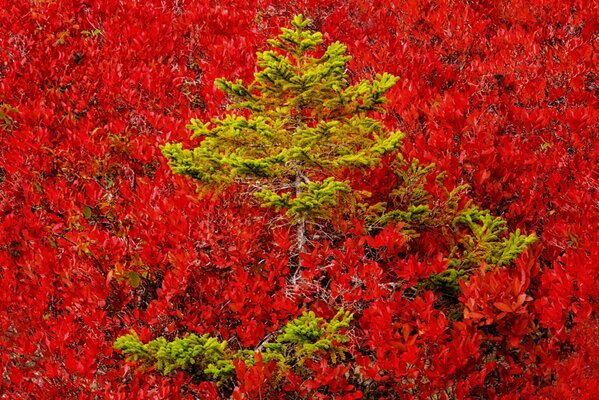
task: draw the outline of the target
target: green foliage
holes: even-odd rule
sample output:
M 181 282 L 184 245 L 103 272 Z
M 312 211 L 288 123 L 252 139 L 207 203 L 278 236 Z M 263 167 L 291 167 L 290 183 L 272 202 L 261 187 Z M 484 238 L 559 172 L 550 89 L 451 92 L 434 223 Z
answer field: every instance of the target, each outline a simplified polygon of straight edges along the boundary
M 488 210 L 481 210 L 473 206 L 462 211 L 453 221 L 452 228 L 457 239 L 450 256 L 451 261 L 447 264 L 451 267 L 464 269 L 478 266 L 484 260 L 487 264 L 497 266 L 505 266 L 515 259 L 527 246 L 536 240 L 536 236 L 532 234 L 527 236 L 521 234 L 519 229 L 510 233 L 508 238 L 504 237 L 508 229 L 506 221 L 499 217 L 492 216 Z
M 4 103 L 0 103 L 0 128 L 8 132 L 12 131 L 14 127 L 14 118 L 10 115 L 19 113 L 18 109 L 9 105 Z
M 457 298 L 460 292 L 459 280 L 469 277 L 472 270 L 478 267 L 484 262 L 491 268 L 509 265 L 527 246 L 536 241 L 536 235 L 522 235 L 519 229 L 510 233 L 506 238 L 507 222 L 501 218 L 492 216 L 488 210 L 481 210 L 475 206 L 470 206 L 459 213 L 454 219 L 451 225 L 451 238 L 453 243 L 446 270 L 439 274 L 433 275 L 424 283 L 424 287 L 441 292 L 447 296 Z
M 379 209 L 387 210 L 374 219 L 377 224 L 386 224 L 393 221 L 403 223 L 403 233 L 412 237 L 418 237 L 420 232 L 427 229 L 438 228 L 442 229 L 450 223 L 459 211 L 459 202 L 464 192 L 468 189 L 468 185 L 461 185 L 449 191 L 443 183 L 445 172 L 435 175 L 435 184 L 445 196 L 445 201 L 434 199 L 433 195 L 425 188 L 430 174 L 435 170 L 435 164 L 421 165 L 418 159 L 413 159 L 409 164 L 400 153 L 393 169 L 398 179 L 397 186 L 390 195 L 392 201 L 388 204 L 377 205 Z
M 194 334 L 188 334 L 181 338 L 177 338 L 170 342 L 163 338 L 159 338 L 143 344 L 134 330 L 131 334 L 125 335 L 117 339 L 113 347 L 122 351 L 128 361 L 141 361 L 143 366 L 151 366 L 165 374 L 178 369 L 211 377 L 216 380 L 228 376 L 235 370 L 228 350 L 226 341 L 222 342 L 208 335 L 198 336 Z
M 221 382 L 231 377 L 235 373 L 234 360 L 242 360 L 248 365 L 254 365 L 256 351 L 245 349 L 234 351 L 230 350 L 226 341 L 221 341 L 207 334 L 199 336 L 192 333 L 169 342 L 165 338 L 161 337 L 144 344 L 133 329 L 131 333 L 118 338 L 114 344 L 114 348 L 122 351 L 127 361 L 140 363 L 143 369 L 151 366 L 165 375 L 177 370 L 183 370 L 210 380 Z M 354 315 L 341 309 L 329 322 L 311 312 L 304 312 L 301 316 L 285 325 L 274 342 L 264 344 L 263 358 L 266 362 L 275 361 L 281 369 L 300 367 L 310 358 L 329 356 L 332 362 L 337 362 L 338 358 L 345 359 L 345 348 L 342 344 L 351 340 L 341 331 L 349 328 Z
M 337 362 L 337 357 L 345 359 L 345 349 L 340 345 L 349 341 L 349 337 L 339 333 L 340 330 L 349 328 L 349 324 L 353 318 L 352 314 L 341 309 L 332 320 L 327 322 L 322 318 L 318 317 L 312 312 L 304 312 L 303 315 L 287 324 L 283 329 L 283 333 L 277 337 L 276 343 L 268 343 L 264 346 L 268 353 L 280 353 L 286 355 L 283 359 L 287 364 L 291 358 L 293 363 L 301 366 L 307 359 L 311 359 L 314 355 L 320 353 L 329 354 L 333 362 Z
M 351 189 L 347 183 L 337 181 L 332 178 L 327 178 L 321 182 L 300 183 L 303 192 L 302 196 L 292 199 L 290 193 L 286 193 L 279 195 L 271 190 L 265 189 L 255 195 L 263 201 L 263 206 L 270 206 L 279 209 L 287 209 L 287 215 L 308 215 L 325 217 L 329 212 L 330 208 L 337 204 L 337 196 L 341 193 L 348 193 Z
M 273 49 L 257 53 L 258 71 L 250 84 L 246 85 L 240 80 L 230 81 L 223 78 L 215 80 L 217 87 L 227 93 L 231 100 L 230 109 L 241 109 L 241 114 L 229 114 L 206 123 L 193 119 L 187 127 L 193 131 L 192 137 L 204 138 L 198 147 L 186 149 L 179 143 L 166 144 L 162 150 L 174 172 L 188 175 L 204 183 L 207 188 L 221 188 L 233 182 L 239 182 L 259 188 L 255 193 L 264 205 L 286 210 L 289 217 L 295 220 L 310 220 L 316 218 L 327 218 L 339 203 L 340 197 L 356 196 L 348 183 L 337 178 L 340 170 L 347 168 L 369 168 L 377 165 L 383 155 L 397 149 L 403 136 L 400 132 L 386 132 L 379 122 L 367 116 L 370 111 L 382 111 L 386 92 L 396 83 L 397 78 L 387 73 L 350 85 L 346 69 L 350 57 L 346 55 L 346 46 L 338 42 L 330 44 L 321 56 L 315 57 L 310 54 L 323 43 L 322 33 L 306 30 L 311 21 L 300 15 L 293 18 L 292 29 L 283 28 L 279 37 L 267 41 Z
M 488 210 L 481 210 L 468 202 L 460 207 L 460 201 L 469 185 L 461 185 L 451 190 L 447 189 L 443 183 L 445 173 L 437 174 L 434 179 L 429 178 L 435 169 L 435 164 L 421 165 L 416 158 L 408 163 L 400 154 L 393 168 L 397 178 L 397 186 L 391 193 L 389 204 L 378 204 L 372 207 L 376 217 L 369 217 L 375 226 L 395 222 L 403 223 L 402 233 L 411 238 L 418 238 L 423 231 L 438 229 L 449 238 L 451 245 L 450 252 L 447 258 L 447 270 L 432 276 L 421 283 L 418 287 L 435 290 L 455 299 L 460 294 L 459 280 L 467 278 L 472 270 L 484 262 L 491 267 L 499 267 L 509 265 L 525 248 L 536 240 L 535 234 L 524 235 L 518 230 L 508 233 L 507 222 L 501 218 L 492 216 Z M 426 186 L 434 185 L 443 195 L 443 199 L 437 199 Z
M 438 274 L 434 274 L 423 283 L 423 287 L 439 292 L 450 298 L 457 298 L 460 293 L 459 280 L 469 277 L 468 271 L 451 268 L 448 269 Z

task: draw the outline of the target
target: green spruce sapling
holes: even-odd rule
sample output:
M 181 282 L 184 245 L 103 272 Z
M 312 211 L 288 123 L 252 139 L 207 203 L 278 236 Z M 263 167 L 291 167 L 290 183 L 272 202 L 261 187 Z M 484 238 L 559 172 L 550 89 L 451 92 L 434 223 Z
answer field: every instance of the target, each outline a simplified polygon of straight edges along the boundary
M 304 251 L 308 240 L 307 224 L 318 219 L 328 219 L 344 198 L 359 198 L 359 193 L 353 190 L 348 181 L 340 178 L 342 170 L 356 168 L 369 168 L 377 165 L 383 155 L 398 148 L 403 135 L 399 132 L 387 132 L 378 121 L 367 116 L 371 111 L 383 111 L 381 107 L 385 102 L 385 93 L 396 83 L 397 78 L 385 72 L 372 80 L 364 80 L 350 85 L 346 67 L 350 57 L 346 55 L 346 46 L 338 42 L 330 44 L 320 56 L 315 56 L 323 41 L 321 33 L 307 30 L 310 20 L 298 14 L 292 21 L 292 29 L 283 28 L 278 38 L 267 41 L 273 49 L 257 53 L 259 71 L 255 73 L 254 81 L 246 85 L 240 80 L 233 82 L 223 78 L 215 80 L 217 86 L 231 97 L 230 110 L 240 110 L 206 123 L 194 118 L 188 126 L 193 132 L 193 137 L 204 137 L 196 148 L 184 149 L 182 143 L 169 143 L 162 150 L 174 172 L 190 176 L 204 183 L 207 188 L 221 187 L 226 184 L 239 183 L 257 188 L 255 195 L 264 206 L 284 210 L 296 228 L 295 279 L 299 273 L 299 254 Z

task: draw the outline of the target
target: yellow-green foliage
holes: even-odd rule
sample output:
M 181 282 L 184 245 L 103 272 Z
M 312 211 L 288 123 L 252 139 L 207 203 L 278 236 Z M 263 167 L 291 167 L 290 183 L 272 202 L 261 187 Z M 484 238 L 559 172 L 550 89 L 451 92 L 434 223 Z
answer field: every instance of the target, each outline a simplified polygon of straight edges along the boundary
M 457 238 L 450 257 L 449 267 L 462 268 L 477 267 L 483 259 L 488 265 L 501 266 L 507 265 L 512 261 L 530 244 L 536 240 L 536 235 L 522 235 L 519 229 L 505 237 L 507 230 L 507 222 L 501 218 L 492 216 L 488 210 L 481 210 L 473 206 L 464 210 L 454 219 L 452 226 Z M 459 234 L 465 227 L 465 234 Z
M 459 200 L 469 185 L 460 185 L 450 191 L 443 185 L 444 173 L 437 174 L 435 178 L 436 183 L 445 194 L 446 199 L 442 202 L 434 200 L 430 192 L 425 189 L 428 176 L 435 170 L 435 164 L 421 165 L 418 159 L 413 159 L 410 163 L 400 154 L 393 168 L 398 180 L 397 186 L 391 193 L 392 202 L 388 204 L 379 204 L 378 209 L 386 210 L 375 219 L 376 223 L 385 225 L 390 222 L 401 222 L 403 226 L 403 233 L 412 237 L 417 237 L 422 230 L 429 229 L 442 229 L 448 225 L 458 213 Z
M 0 103 L 0 128 L 8 132 L 12 131 L 14 127 L 14 120 L 11 114 L 18 114 L 18 109 L 4 103 Z
M 122 351 L 128 361 L 137 362 L 143 367 L 151 366 L 166 375 L 175 370 L 183 370 L 210 380 L 221 382 L 233 375 L 235 370 L 233 360 L 242 359 L 249 366 L 255 362 L 255 351 L 246 349 L 234 351 L 228 348 L 226 341 L 221 341 L 207 334 L 199 336 L 192 333 L 170 341 L 161 337 L 144 344 L 134 330 L 131 333 L 118 338 L 113 347 Z M 350 340 L 341 330 L 349 329 L 353 315 L 341 309 L 329 322 L 311 312 L 304 312 L 301 316 L 285 325 L 273 343 L 264 343 L 263 360 L 267 362 L 273 360 L 283 369 L 299 367 L 307 360 L 316 357 L 330 357 L 332 362 L 345 358 L 345 347 L 342 345 Z
M 255 194 L 263 201 L 263 206 L 275 207 L 277 209 L 287 209 L 289 214 L 300 214 L 304 215 L 309 214 L 313 217 L 325 217 L 328 213 L 330 208 L 336 206 L 338 193 L 348 193 L 352 190 L 347 183 L 337 181 L 332 178 L 327 178 L 320 182 L 315 182 L 310 185 L 301 182 L 301 187 L 303 191 L 302 195 L 294 198 L 293 199 L 290 193 L 286 193 L 279 195 L 271 190 L 265 189 Z
M 341 344 L 348 342 L 349 338 L 345 335 L 338 332 L 348 328 L 353 316 L 351 313 L 340 310 L 331 321 L 327 321 L 322 318 L 318 317 L 312 312 L 306 312 L 296 320 L 292 321 L 285 326 L 282 334 L 278 336 L 275 343 L 269 343 L 264 346 L 268 353 L 280 353 L 285 355 L 284 360 L 291 360 L 298 365 L 302 365 L 307 359 L 311 359 L 315 354 L 328 354 L 333 362 L 337 362 L 337 357 L 344 359 L 346 354 Z
M 473 269 L 478 268 L 484 261 L 490 268 L 505 266 L 512 262 L 525 248 L 536 240 L 536 234 L 524 235 L 518 229 L 507 236 L 507 222 L 501 218 L 492 216 L 488 210 L 481 210 L 475 206 L 470 206 L 459 213 L 454 219 L 451 225 L 451 237 L 453 245 L 448 260 L 448 269 L 442 273 L 431 276 L 425 286 L 442 291 L 446 294 L 455 297 L 460 293 L 459 280 L 468 277 Z
M 450 191 L 442 184 L 444 174 L 438 174 L 435 178 L 435 183 L 445 195 L 443 201 L 436 200 L 426 188 L 428 176 L 434 172 L 435 164 L 421 165 L 416 158 L 409 163 L 400 155 L 393 169 L 399 182 L 391 194 L 392 201 L 388 204 L 378 204 L 372 208 L 380 210 L 378 216 L 370 219 L 377 224 L 386 224 L 390 222 L 399 222 L 403 224 L 402 232 L 409 237 L 416 238 L 425 230 L 437 229 L 449 239 L 451 245 L 450 252 L 447 256 L 447 270 L 424 281 L 421 286 L 441 291 L 446 294 L 452 296 L 459 294 L 459 280 L 468 277 L 473 269 L 477 268 L 484 262 L 491 267 L 501 267 L 509 264 L 529 245 L 536 240 L 536 235 L 523 235 L 519 229 L 508 233 L 507 222 L 499 217 L 492 216 L 488 210 L 481 210 L 469 202 L 460 209 L 460 200 L 464 193 L 468 189 L 468 185 L 461 185 Z
M 151 365 L 165 374 L 169 374 L 173 370 L 183 370 L 210 376 L 215 379 L 223 376 L 227 376 L 235 370 L 231 358 L 231 353 L 227 348 L 227 342 L 222 342 L 215 338 L 208 335 L 198 336 L 194 334 L 188 334 L 181 338 L 177 338 L 170 342 L 163 338 L 158 338 L 145 344 L 141 341 L 135 331 L 131 331 L 131 334 L 125 335 L 117 339 L 113 347 L 122 351 L 128 361 L 141 361 L 144 366 Z
M 387 73 L 350 85 L 346 67 L 350 57 L 346 55 L 346 46 L 338 42 L 330 44 L 321 56 L 315 57 L 311 54 L 323 44 L 322 33 L 307 30 L 310 21 L 299 14 L 293 20 L 291 29 L 284 28 L 279 36 L 268 41 L 272 49 L 257 54 L 258 71 L 254 77 L 254 81 L 247 85 L 240 80 L 233 82 L 223 78 L 215 80 L 217 87 L 229 95 L 232 103 L 229 109 L 240 109 L 242 114 L 229 114 L 206 123 L 194 118 L 188 126 L 194 137 L 204 138 L 198 147 L 185 150 L 180 142 L 165 145 L 162 150 L 174 172 L 188 175 L 205 183 L 205 187 L 223 188 L 226 183 L 239 182 L 258 188 L 256 195 L 265 205 L 287 210 L 287 214 L 295 220 L 321 218 L 326 218 L 339 203 L 340 198 L 355 195 L 348 183 L 336 177 L 343 168 L 369 168 L 377 165 L 383 155 L 399 148 L 402 132 L 386 132 L 379 122 L 367 116 L 368 111 L 382 111 L 386 92 L 396 83 L 397 78 Z

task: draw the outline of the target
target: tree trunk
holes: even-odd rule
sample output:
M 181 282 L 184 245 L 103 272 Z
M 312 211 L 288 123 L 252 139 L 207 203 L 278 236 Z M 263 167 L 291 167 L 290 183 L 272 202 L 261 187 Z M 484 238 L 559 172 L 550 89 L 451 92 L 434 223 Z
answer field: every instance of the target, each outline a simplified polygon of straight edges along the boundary
M 307 240 L 306 237 L 306 222 L 304 217 L 299 217 L 297 221 L 296 244 L 296 259 L 294 264 L 295 271 L 293 272 L 292 281 L 293 283 L 297 282 L 301 269 L 301 260 L 300 256 L 304 251 Z M 300 196 L 302 192 L 301 188 L 301 184 L 303 180 L 302 173 L 297 170 L 294 185 L 296 198 Z

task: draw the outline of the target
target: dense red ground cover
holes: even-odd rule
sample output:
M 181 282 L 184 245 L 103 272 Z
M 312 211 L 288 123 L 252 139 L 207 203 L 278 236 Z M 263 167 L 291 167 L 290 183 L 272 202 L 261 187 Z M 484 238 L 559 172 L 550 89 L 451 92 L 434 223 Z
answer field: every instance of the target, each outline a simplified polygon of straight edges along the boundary
M 597 1 L 336 1 L 188 1 L 182 0 L 2 1 L 0 12 L 0 398 L 215 398 L 233 393 L 239 398 L 272 398 L 291 389 L 306 398 L 592 398 L 599 381 L 599 331 L 597 301 L 599 293 L 599 107 Z M 299 11 L 310 17 L 327 42 L 338 40 L 348 44 L 354 79 L 386 71 L 401 77 L 392 93 L 384 123 L 407 134 L 401 153 L 448 172 L 447 185 L 470 184 L 469 198 L 507 220 L 510 228 L 536 233 L 540 240 L 510 265 L 463 281 L 459 302 L 466 310 L 460 321 L 449 318 L 437 293 L 426 290 L 413 299 L 391 284 L 398 275 L 409 282 L 443 268 L 435 241 L 422 240 L 407 258 L 400 233 L 389 228 L 374 238 L 364 238 L 347 226 L 342 241 L 321 243 L 305 258 L 306 274 L 318 282 L 319 265 L 326 262 L 329 296 L 320 299 L 318 288 L 299 287 L 291 293 L 285 282 L 293 229 L 272 223 L 274 212 L 256 207 L 242 191 L 231 190 L 212 201 L 196 199 L 194 182 L 172 175 L 158 147 L 168 141 L 189 141 L 185 126 L 191 117 L 207 118 L 224 113 L 225 98 L 213 85 L 215 77 L 252 78 L 256 51 Z M 239 367 L 233 387 L 217 387 L 184 374 L 136 373 L 111 346 L 116 338 L 134 328 L 146 339 L 189 332 L 214 333 L 234 346 L 254 348 L 265 336 L 308 309 L 329 318 L 341 305 L 355 312 L 350 359 L 340 364 L 314 363 L 309 381 L 290 376 L 278 388 L 268 391 L 271 366 Z M 386 165 L 363 180 L 375 196 L 383 196 L 394 183 Z M 364 254 L 366 245 L 380 251 L 376 262 Z

